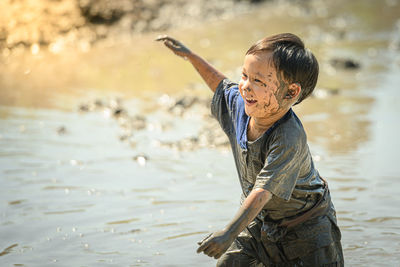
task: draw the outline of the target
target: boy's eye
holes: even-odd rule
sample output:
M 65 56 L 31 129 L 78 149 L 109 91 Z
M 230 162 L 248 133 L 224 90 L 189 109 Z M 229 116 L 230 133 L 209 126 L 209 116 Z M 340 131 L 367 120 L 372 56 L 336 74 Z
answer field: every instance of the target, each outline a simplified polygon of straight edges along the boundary
M 262 86 L 266 86 L 266 84 L 260 80 L 259 79 L 255 79 L 254 81 L 262 85 Z
M 242 72 L 242 77 L 245 78 L 247 78 L 247 75 L 243 73 Z

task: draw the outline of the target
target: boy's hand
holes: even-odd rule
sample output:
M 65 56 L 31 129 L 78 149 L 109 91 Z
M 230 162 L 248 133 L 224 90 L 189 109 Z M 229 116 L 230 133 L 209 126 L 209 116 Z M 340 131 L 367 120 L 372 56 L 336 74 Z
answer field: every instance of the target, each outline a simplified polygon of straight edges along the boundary
M 203 252 L 205 254 L 216 259 L 220 258 L 222 255 L 229 247 L 232 244 L 233 240 L 229 234 L 229 233 L 223 230 L 211 234 L 198 243 L 199 247 L 197 250 L 197 253 Z
M 192 52 L 184 45 L 180 42 L 168 36 L 164 35 L 162 36 L 160 36 L 154 40 L 157 41 L 162 41 L 164 44 L 166 46 L 171 50 L 177 55 L 184 58 L 185 59 L 187 59 L 188 56 L 192 54 Z

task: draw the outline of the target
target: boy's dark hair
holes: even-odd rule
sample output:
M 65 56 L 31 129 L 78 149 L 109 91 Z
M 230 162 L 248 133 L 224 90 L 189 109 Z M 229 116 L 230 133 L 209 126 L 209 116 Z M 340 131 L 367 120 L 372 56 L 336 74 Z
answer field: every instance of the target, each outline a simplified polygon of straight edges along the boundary
M 278 73 L 282 73 L 284 80 L 290 83 L 299 83 L 301 87 L 301 91 L 300 96 L 296 104 L 300 103 L 312 93 L 316 85 L 319 72 L 319 66 L 317 60 L 310 50 L 304 48 L 304 44 L 298 36 L 290 33 L 284 33 L 282 34 L 274 35 L 260 40 L 250 47 L 246 54 L 246 55 L 259 53 L 260 52 L 272 52 L 273 56 L 273 63 Z

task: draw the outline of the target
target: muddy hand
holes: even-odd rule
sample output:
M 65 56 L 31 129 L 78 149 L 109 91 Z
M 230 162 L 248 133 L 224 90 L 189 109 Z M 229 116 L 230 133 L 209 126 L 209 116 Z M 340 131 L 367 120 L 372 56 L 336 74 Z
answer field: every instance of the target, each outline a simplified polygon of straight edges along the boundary
M 197 253 L 201 253 L 202 252 L 210 257 L 214 257 L 216 259 L 220 258 L 222 256 L 232 243 L 233 241 L 228 233 L 224 231 L 214 232 L 213 234 L 208 236 L 200 242 L 199 243 L 199 248 L 197 249 Z
M 182 57 L 186 59 L 191 53 L 191 51 L 184 45 L 180 42 L 168 36 L 164 35 L 156 38 L 155 41 L 162 41 L 164 44 L 166 46 L 171 50 L 177 55 Z
M 202 241 L 197 242 L 197 243 L 199 246 L 207 239 L 213 234 L 211 232 L 210 234 L 201 240 Z

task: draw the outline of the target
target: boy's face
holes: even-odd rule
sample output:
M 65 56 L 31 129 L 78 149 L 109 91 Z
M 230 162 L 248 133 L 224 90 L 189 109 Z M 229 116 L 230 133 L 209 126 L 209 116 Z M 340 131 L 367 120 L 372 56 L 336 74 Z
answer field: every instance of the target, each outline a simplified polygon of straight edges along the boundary
M 245 55 L 241 79 L 239 83 L 239 91 L 245 103 L 245 111 L 248 116 L 256 118 L 266 118 L 287 110 L 291 105 L 291 101 L 288 101 L 287 95 L 288 89 L 288 83 L 284 81 L 282 75 L 276 72 L 272 59 L 272 52 L 260 52 L 256 54 Z

